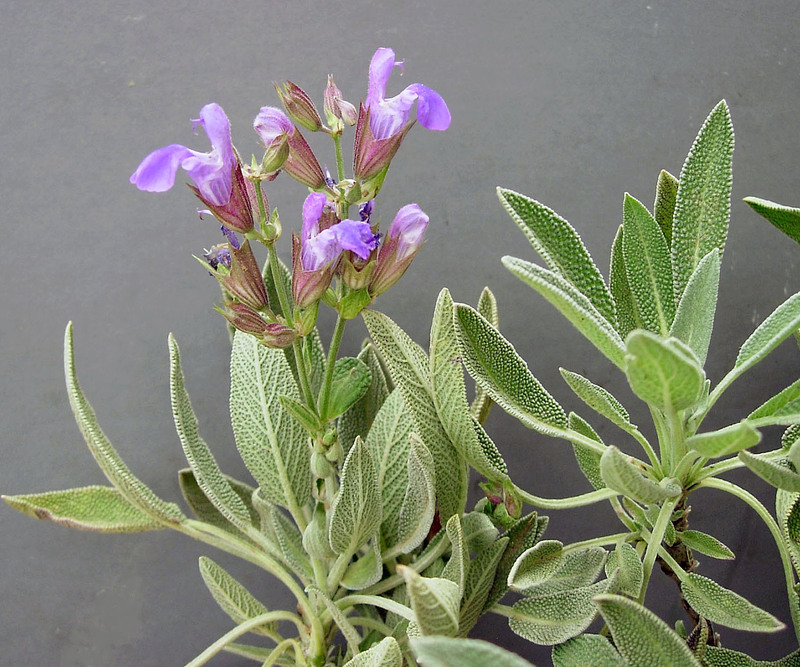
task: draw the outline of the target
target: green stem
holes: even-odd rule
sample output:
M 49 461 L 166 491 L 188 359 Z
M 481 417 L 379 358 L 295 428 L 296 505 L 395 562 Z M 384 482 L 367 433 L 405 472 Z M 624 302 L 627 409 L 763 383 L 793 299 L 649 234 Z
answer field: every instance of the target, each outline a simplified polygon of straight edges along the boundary
M 688 578 L 688 574 L 675 559 L 671 556 L 666 548 L 660 545 L 659 550 L 659 555 L 665 562 L 680 581 L 683 582 Z
M 412 609 L 391 599 L 374 595 L 358 594 L 343 597 L 335 603 L 341 610 L 360 604 L 368 605 L 384 609 L 387 611 L 392 612 L 410 621 L 416 621 L 416 617 Z
M 706 478 L 697 486 L 716 489 L 729 493 L 740 499 L 750 506 L 759 516 L 766 525 L 772 535 L 778 549 L 782 561 L 788 597 L 790 597 L 789 605 L 796 636 L 800 642 L 800 607 L 797 603 L 792 604 L 791 597 L 796 595 L 795 590 L 795 578 L 792 560 L 786 548 L 783 536 L 777 523 L 764 505 L 754 496 L 744 489 L 726 480 L 715 478 Z
M 561 553 L 564 554 L 582 549 L 598 546 L 615 545 L 620 542 L 636 537 L 636 533 L 626 532 L 603 536 L 569 544 L 564 547 Z
M 524 501 L 533 506 L 544 509 L 568 509 L 581 507 L 596 503 L 619 495 L 618 492 L 605 488 L 586 493 L 581 495 L 558 499 L 552 499 L 540 497 L 527 492 L 514 485 L 514 489 Z
M 352 617 L 348 619 L 352 625 L 366 628 L 377 631 L 386 636 L 391 636 L 394 630 L 386 624 L 376 619 L 365 617 Z
M 330 570 L 327 579 L 327 584 L 325 589 L 329 597 L 333 598 L 341 580 L 352 558 L 353 554 L 348 550 L 338 556 L 333 566 Z
M 293 326 L 291 302 L 287 293 L 283 275 L 280 269 L 278 256 L 273 243 L 268 245 L 268 260 L 272 276 L 273 283 L 276 291 L 283 316 L 289 326 Z
M 706 467 L 697 477 L 698 482 L 711 477 L 715 477 L 728 471 L 745 466 L 737 456 L 732 457 Z M 780 458 L 786 455 L 785 450 L 777 449 L 759 456 L 769 460 Z
M 302 345 L 306 344 L 308 338 L 303 338 L 302 342 L 296 339 L 293 343 L 293 349 L 298 376 L 300 382 L 301 388 L 307 407 L 316 413 L 316 405 L 311 388 L 304 356 Z
M 654 471 L 659 478 L 663 476 L 663 470 L 660 462 L 651 444 L 636 427 L 632 430 L 626 431 L 637 440 L 642 447 L 649 459 L 653 467 Z
M 266 659 L 262 664 L 262 667 L 272 667 L 278 660 L 290 647 L 294 649 L 296 665 L 302 664 L 302 649 L 296 640 L 291 638 L 283 641 L 276 646 L 269 654 Z
M 326 419 L 330 397 L 333 374 L 340 344 L 342 339 L 346 321 L 341 315 L 338 315 L 328 352 L 324 380 L 320 396 L 319 413 L 322 418 Z
M 428 551 L 422 553 L 416 561 L 408 566 L 418 573 L 421 573 L 447 551 L 450 546 L 449 540 L 442 537 L 436 546 Z M 362 594 L 371 595 L 380 595 L 404 583 L 405 579 L 400 574 L 393 574 L 385 579 L 361 591 Z
M 341 134 L 335 134 L 333 138 L 335 150 L 337 171 L 337 177 L 339 181 L 345 180 L 344 164 L 341 143 Z
M 267 215 L 266 208 L 265 204 L 263 200 L 263 195 L 260 182 L 258 180 L 254 180 L 253 183 L 256 195 L 259 211 L 260 226 L 263 230 L 263 226 L 267 223 Z
M 649 538 L 643 561 L 644 576 L 637 601 L 641 604 L 643 604 L 649 582 L 658 552 L 659 547 L 664 537 L 667 527 L 671 520 L 672 512 L 680 499 L 674 499 L 669 501 L 665 501 L 661 508 L 657 519 L 653 527 L 653 531 Z
M 611 505 L 620 521 L 628 528 L 631 533 L 634 533 L 638 531 L 636 524 L 623 507 L 618 497 L 615 497 L 610 500 Z

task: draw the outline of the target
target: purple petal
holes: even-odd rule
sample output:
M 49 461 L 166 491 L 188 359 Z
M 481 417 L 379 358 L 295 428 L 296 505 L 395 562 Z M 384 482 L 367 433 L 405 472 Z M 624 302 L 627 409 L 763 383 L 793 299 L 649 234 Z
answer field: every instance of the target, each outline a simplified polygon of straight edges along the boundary
M 219 154 L 212 150 L 212 153 L 198 153 L 193 151 L 182 161 L 181 166 L 189 174 L 203 198 L 211 204 L 221 206 L 230 201 L 232 185 L 232 165 L 226 165 Z
M 130 182 L 142 191 L 153 192 L 164 192 L 173 187 L 177 170 L 185 159 L 195 155 L 194 151 L 182 145 L 173 144 L 153 151 L 143 160 L 130 178 Z
M 331 227 L 310 238 L 303 240 L 301 251 L 301 258 L 302 266 L 305 271 L 315 271 L 323 268 L 336 260 L 342 251 L 337 232 L 335 231 L 335 227 Z
M 303 221 L 301 233 L 301 240 L 306 241 L 315 236 L 318 229 L 317 225 L 322 214 L 325 205 L 327 201 L 325 194 L 316 192 L 308 195 L 303 205 L 302 218 Z
M 383 47 L 378 49 L 373 56 L 369 68 L 369 83 L 365 106 L 369 107 L 373 104 L 382 101 L 385 96 L 386 85 L 390 77 L 392 70 L 396 63 L 394 51 L 390 48 Z
M 236 160 L 231 138 L 230 122 L 223 109 L 217 103 L 211 103 L 204 106 L 200 112 L 200 120 L 211 143 L 213 151 L 217 151 L 223 164 L 231 169 Z
M 411 109 L 417 99 L 418 95 L 408 87 L 396 96 L 379 102 L 370 106 L 370 128 L 374 138 L 378 140 L 390 137 L 398 133 L 408 121 Z
M 400 261 L 417 249 L 421 245 L 423 236 L 429 221 L 429 216 L 423 212 L 417 204 L 413 203 L 402 207 L 398 212 L 389 230 L 389 237 L 397 240 L 397 260 Z
M 340 246 L 344 250 L 350 250 L 364 260 L 368 259 L 369 255 L 377 246 L 377 240 L 375 236 L 372 232 L 369 224 L 365 222 L 346 219 L 330 228 L 336 230 Z
M 420 83 L 413 83 L 405 90 L 410 91 L 416 94 L 418 98 L 417 119 L 422 126 L 430 130 L 445 130 L 449 127 L 451 120 L 451 116 L 448 108 L 443 98 L 434 90 Z
M 259 135 L 265 147 L 269 147 L 278 137 L 293 134 L 294 127 L 289 118 L 280 109 L 273 107 L 263 107 L 257 116 L 254 121 L 254 129 Z

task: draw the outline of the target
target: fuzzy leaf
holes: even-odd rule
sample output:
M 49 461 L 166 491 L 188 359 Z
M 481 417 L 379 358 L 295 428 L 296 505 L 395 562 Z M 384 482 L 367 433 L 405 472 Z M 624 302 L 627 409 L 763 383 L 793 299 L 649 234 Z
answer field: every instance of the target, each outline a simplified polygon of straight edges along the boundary
M 128 502 L 117 489 L 103 486 L 90 486 L 33 494 L 2 496 L 3 500 L 13 508 L 34 518 L 48 520 L 64 526 L 81 530 L 106 533 L 132 533 L 166 528 L 162 522 L 156 521 Z
M 403 395 L 403 399 L 412 418 L 413 428 L 433 456 L 436 469 L 435 481 L 440 518 L 445 522 L 451 515 L 462 513 L 466 500 L 468 478 L 466 462 L 450 440 L 439 419 L 432 396 L 428 357 L 418 345 L 388 317 L 378 312 L 366 309 L 361 313 L 373 341 L 388 365 L 393 379 Z
M 634 429 L 627 411 L 617 399 L 605 389 L 576 373 L 560 368 L 559 370 L 562 376 L 574 393 L 590 407 L 613 423 L 628 431 Z
M 740 451 L 738 457 L 747 468 L 776 488 L 792 492 L 800 492 L 800 475 L 791 468 L 786 460 L 778 461 L 773 461 L 751 453 L 746 451 Z
M 701 667 L 700 663 L 688 647 L 683 639 L 653 613 L 638 603 L 622 596 L 605 594 L 597 596 L 594 601 L 609 627 L 618 651 L 629 664 L 639 667 Z
M 605 565 L 606 576 L 610 578 L 615 570 L 619 570 L 617 577 L 617 589 L 620 594 L 628 595 L 633 597 L 638 596 L 644 577 L 643 565 L 635 548 L 627 543 L 620 543 L 608 556 Z
M 523 359 L 519 356 L 511 344 L 475 310 L 463 304 L 457 304 L 455 308 L 455 327 L 464 363 L 471 376 L 492 398 L 501 407 L 528 427 L 550 435 L 558 435 L 561 429 L 566 428 L 566 416 L 562 408 L 531 373 Z
M 329 539 L 332 550 L 337 554 L 354 553 L 374 534 L 379 530 L 381 523 L 381 502 L 377 471 L 368 450 L 361 440 L 357 439 L 346 458 L 341 474 L 341 480 L 339 492 L 331 507 L 329 522 Z
M 716 431 L 699 434 L 687 438 L 686 445 L 689 449 L 693 449 L 705 457 L 710 458 L 725 456 L 755 446 L 761 439 L 761 435 L 747 419 Z
M 795 651 L 781 659 L 774 661 L 764 661 L 756 660 L 746 654 L 722 647 L 716 647 L 708 646 L 703 655 L 703 660 L 706 667 L 797 667 L 800 663 L 800 650 Z
M 499 330 L 499 314 L 496 299 L 494 295 L 488 287 L 484 287 L 481 293 L 477 306 L 477 310 L 494 328 Z M 482 424 L 487 420 L 493 401 L 483 389 L 476 385 L 474 398 L 470 408 L 471 413 L 476 420 Z
M 403 661 L 402 653 L 399 645 L 393 637 L 385 637 L 382 641 L 374 645 L 367 650 L 356 655 L 343 666 L 345 667 L 403 667 Z
M 675 306 L 672 281 L 672 268 L 667 242 L 659 226 L 644 206 L 636 199 L 626 193 L 623 210 L 623 243 L 622 247 L 628 281 L 634 301 L 646 329 L 664 335 L 668 333 L 674 317 Z
M 751 208 L 796 242 L 800 243 L 800 209 L 777 204 L 777 203 L 755 197 L 746 197 L 744 200 Z
M 564 554 L 558 567 L 547 579 L 531 588 L 527 589 L 526 594 L 536 596 L 574 589 L 592 584 L 600 573 L 606 560 L 606 551 L 600 547 L 591 547 L 568 552 Z
M 772 615 L 754 605 L 741 596 L 721 586 L 712 580 L 690 572 L 681 584 L 681 591 L 687 602 L 702 616 L 714 623 L 735 629 L 756 632 L 775 632 L 782 629 L 786 626 Z
M 490 479 L 507 479 L 507 470 L 504 462 L 498 452 L 489 459 L 479 441 L 467 399 L 459 346 L 454 327 L 454 305 L 448 289 L 442 289 L 437 300 L 430 335 L 430 372 L 433 399 L 439 419 L 452 443 L 456 445 L 469 463 L 480 473 Z
M 466 579 L 470 564 L 470 559 L 461 521 L 459 515 L 454 515 L 447 521 L 446 528 L 447 535 L 451 545 L 451 555 L 441 575 L 443 578 L 454 582 L 459 588 L 459 598 L 463 595 Z
M 607 487 L 642 504 L 656 504 L 680 495 L 681 489 L 676 485 L 670 484 L 663 486 L 644 476 L 638 466 L 633 462 L 615 446 L 609 446 L 601 457 L 600 466 L 600 472 Z
M 544 595 L 524 598 L 515 603 L 509 617 L 509 627 L 517 634 L 537 644 L 550 645 L 561 643 L 583 632 L 594 621 L 597 611 L 591 600 L 608 589 L 609 580 L 604 580 L 591 585 Z
M 239 529 L 233 526 L 208 499 L 200 487 L 191 469 L 187 468 L 179 471 L 178 476 L 179 485 L 184 498 L 195 515 L 201 521 L 211 524 L 235 535 L 241 539 L 243 536 Z M 255 526 L 259 526 L 260 518 L 251 501 L 255 489 L 250 485 L 242 482 L 232 477 L 225 475 L 225 479 L 247 508 L 250 516 L 251 523 Z
M 435 635 L 454 636 L 458 629 L 459 607 L 461 596 L 457 584 L 447 579 L 422 577 L 411 568 L 399 565 L 397 569 L 405 580 L 411 606 L 415 614 L 417 624 L 422 635 Z
M 576 231 L 568 222 L 544 205 L 530 198 L 510 190 L 498 188 L 497 191 L 500 202 L 528 239 L 535 251 L 540 254 L 551 271 L 561 276 L 587 298 L 607 320 L 613 324 L 616 318 L 613 300 L 598 269 Z
M 679 183 L 678 179 L 667 171 L 663 170 L 659 173 L 653 210 L 655 219 L 659 226 L 669 247 L 671 244 L 674 212 L 676 201 Z
M 411 647 L 421 667 L 485 667 L 489 665 L 493 667 L 536 667 L 517 655 L 485 641 L 478 640 L 442 637 L 415 637 L 410 640 Z
M 694 530 L 685 530 L 679 534 L 680 540 L 688 547 L 692 550 L 717 559 L 729 560 L 735 558 L 734 553 L 724 544 L 714 537 L 705 533 Z
M 669 414 L 695 405 L 703 395 L 705 384 L 705 375 L 692 351 L 683 343 L 675 338 L 663 338 L 653 333 L 637 329 L 626 338 L 625 372 L 632 390 L 639 398 Z
M 376 534 L 369 542 L 367 546 L 367 551 L 350 564 L 341 579 L 340 586 L 350 590 L 361 590 L 379 582 L 383 573 L 383 566 L 378 537 Z
M 334 368 L 327 414 L 323 415 L 323 419 L 332 420 L 345 412 L 359 400 L 363 397 L 369 388 L 371 377 L 370 371 L 366 364 L 357 358 L 349 357 L 343 357 L 336 361 Z
M 211 503 L 226 519 L 245 532 L 252 529 L 250 512 L 222 473 L 209 447 L 199 434 L 198 422 L 185 387 L 185 381 L 181 366 L 180 351 L 174 337 L 170 334 L 168 339 L 170 358 L 170 388 L 173 417 L 182 446 L 197 483 Z
M 301 533 L 296 525 L 281 509 L 263 501 L 266 512 L 267 529 L 278 546 L 284 562 L 302 579 L 307 582 L 313 580 L 313 570 L 307 553 L 303 547 Z M 260 492 L 254 496 L 254 502 L 260 500 Z
M 612 295 L 614 299 L 617 317 L 617 331 L 622 338 L 626 337 L 633 329 L 645 327 L 642 318 L 632 294 L 628 280 L 623 251 L 624 235 L 623 226 L 620 225 L 612 245 L 609 282 Z
M 559 667 L 611 667 L 628 667 L 628 665 L 617 652 L 608 639 L 599 635 L 585 634 L 574 638 L 554 647 L 552 653 L 553 667 Z
M 280 394 L 279 399 L 284 409 L 306 430 L 310 432 L 317 432 L 323 429 L 324 425 L 318 415 L 302 402 Z
M 575 457 L 581 471 L 595 489 L 605 488 L 605 483 L 600 472 L 600 464 L 601 454 L 582 443 L 577 443 L 573 442 L 572 444 Z M 599 436 L 589 424 L 574 412 L 570 412 L 568 419 L 569 428 L 574 431 L 594 440 L 601 444 L 604 444 Z
M 231 418 L 236 444 L 244 463 L 259 485 L 266 500 L 296 512 L 311 499 L 310 451 L 307 432 L 286 412 L 280 401 L 280 394 L 299 400 L 290 369 L 282 350 L 263 346 L 252 336 L 238 331 L 234 337 L 231 359 L 231 389 L 230 402 Z
M 789 425 L 800 422 L 800 379 L 771 398 L 750 414 L 747 419 L 756 422 L 760 426 L 780 424 Z
M 465 588 L 459 616 L 459 635 L 465 637 L 480 617 L 492 588 L 497 568 L 509 541 L 509 537 L 502 537 L 489 545 L 477 555 L 470 564 L 465 584 Z
M 240 624 L 259 615 L 267 613 L 267 608 L 225 570 L 208 557 L 201 556 L 199 562 L 201 575 L 206 585 L 221 608 L 236 624 Z M 253 633 L 269 636 L 275 636 L 277 629 L 275 622 L 254 628 Z
M 800 493 L 793 493 L 779 489 L 776 494 L 776 517 L 780 526 L 782 534 L 795 568 L 796 572 L 800 573 Z
M 723 100 L 714 108 L 705 121 L 687 157 L 680 174 L 674 214 L 672 242 L 672 258 L 676 299 L 680 298 L 692 274 L 702 258 L 717 247 L 722 255 L 727 235 L 730 212 L 730 198 L 732 179 L 732 157 L 734 142 L 733 129 L 727 104 Z
M 508 585 L 512 590 L 522 591 L 532 588 L 549 580 L 564 562 L 563 543 L 557 540 L 543 540 L 523 553 L 514 564 L 508 576 Z
M 614 327 L 586 297 L 559 275 L 531 263 L 512 257 L 507 256 L 502 258 L 503 264 L 517 277 L 542 295 L 562 313 L 568 320 L 614 364 L 622 369 L 624 353 L 623 343 Z
M 80 430 L 94 458 L 107 478 L 127 501 L 143 513 L 158 522 L 169 524 L 179 523 L 185 518 L 179 507 L 174 503 L 164 501 L 156 496 L 154 492 L 130 471 L 99 426 L 95 413 L 85 396 L 78 381 L 75 368 L 72 323 L 70 322 L 65 330 L 64 351 L 64 363 L 67 389 L 71 407 Z
M 702 367 L 705 363 L 713 328 L 718 292 L 721 260 L 719 250 L 715 248 L 702 259 L 689 280 L 678 305 L 669 334 L 683 341 L 695 353 Z

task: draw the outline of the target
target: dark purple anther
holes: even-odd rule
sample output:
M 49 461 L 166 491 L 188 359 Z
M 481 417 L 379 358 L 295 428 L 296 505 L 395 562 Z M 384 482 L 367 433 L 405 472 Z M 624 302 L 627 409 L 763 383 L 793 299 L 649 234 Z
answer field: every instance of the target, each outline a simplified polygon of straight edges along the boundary
M 370 216 L 373 211 L 374 207 L 374 200 L 369 200 L 359 206 L 359 212 L 360 220 L 364 222 L 370 222 Z
M 221 230 L 224 235 L 233 249 L 240 249 L 240 243 L 235 233 L 231 230 L 224 226 L 221 226 Z
M 211 268 L 216 270 L 220 264 L 221 265 L 229 269 L 231 266 L 231 257 L 230 250 L 226 244 L 220 244 L 213 246 L 210 250 L 206 250 L 203 255 Z

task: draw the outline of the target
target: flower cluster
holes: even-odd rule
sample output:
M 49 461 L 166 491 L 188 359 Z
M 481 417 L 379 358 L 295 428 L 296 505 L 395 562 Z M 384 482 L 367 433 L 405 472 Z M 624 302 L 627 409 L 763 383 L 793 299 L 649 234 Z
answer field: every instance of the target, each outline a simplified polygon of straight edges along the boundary
M 212 145 L 206 154 L 176 143 L 157 150 L 144 159 L 129 180 L 141 190 L 160 193 L 173 187 L 178 169 L 184 169 L 193 183 L 190 188 L 222 226 L 228 242 L 213 247 L 201 260 L 221 284 L 225 300 L 221 312 L 234 327 L 257 336 L 265 345 L 284 347 L 309 331 L 308 321 L 301 325 L 303 311 L 312 310 L 315 320 L 317 303 L 324 299 L 348 319 L 400 279 L 421 246 L 429 218 L 416 203 L 401 207 L 385 235 L 372 220 L 375 202 L 393 158 L 414 122 L 410 114 L 416 104 L 416 121 L 429 130 L 446 130 L 452 120 L 446 103 L 436 91 L 420 83 L 411 84 L 394 97 L 386 98 L 386 87 L 394 67 L 403 68 L 391 48 L 379 48 L 370 62 L 367 93 L 358 109 L 346 100 L 330 75 L 324 93 L 325 124 L 310 97 L 300 87 L 289 81 L 275 87 L 284 109 L 265 105 L 252 124 L 264 151 L 263 158 L 244 166 L 232 143 L 229 119 L 218 104 L 204 105 L 193 125 L 204 129 Z M 273 243 L 280 235 L 280 223 L 275 212 L 271 216 L 261 182 L 274 180 L 283 171 L 311 190 L 303 205 L 301 233 L 292 235 L 291 303 L 271 309 L 262 274 L 248 241 L 257 239 L 273 251 Z M 320 163 L 299 128 L 327 134 L 335 141 L 338 181 Z M 355 126 L 352 179 L 344 177 L 340 138 L 346 126 Z M 350 206 L 358 206 L 358 220 L 349 217 Z M 330 288 L 336 277 L 340 278 L 335 290 Z

